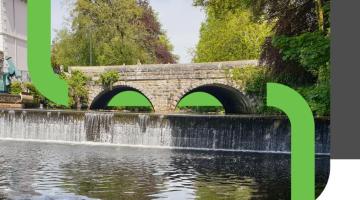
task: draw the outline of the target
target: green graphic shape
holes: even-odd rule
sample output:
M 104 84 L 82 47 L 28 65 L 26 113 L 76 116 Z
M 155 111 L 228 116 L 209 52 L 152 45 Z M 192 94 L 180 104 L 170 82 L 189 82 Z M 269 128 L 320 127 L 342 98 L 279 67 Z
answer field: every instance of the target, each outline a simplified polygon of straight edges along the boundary
M 203 92 L 195 92 L 188 95 L 187 95 L 183 98 L 182 98 L 177 107 L 182 107 L 197 106 L 201 107 L 202 106 L 221 107 L 222 107 L 222 105 L 220 101 L 218 99 L 211 95 L 207 93 Z
M 291 125 L 291 200 L 315 200 L 315 127 L 314 118 L 308 104 L 301 95 L 294 90 L 284 85 L 275 83 L 267 83 L 267 106 L 275 107 L 283 111 L 289 118 Z
M 126 92 L 122 92 L 113 97 L 109 103 L 108 102 L 108 106 L 115 107 L 151 107 L 152 109 L 152 106 L 148 99 L 140 93 L 139 92 L 131 91 L 124 91 Z
M 50 30 L 51 24 L 51 0 L 28 0 L 28 64 L 31 80 L 39 92 L 50 100 L 57 104 L 67 106 L 68 104 L 68 86 L 65 80 L 60 79 L 60 77 L 54 73 L 51 64 L 51 58 L 50 54 L 51 46 L 51 34 Z

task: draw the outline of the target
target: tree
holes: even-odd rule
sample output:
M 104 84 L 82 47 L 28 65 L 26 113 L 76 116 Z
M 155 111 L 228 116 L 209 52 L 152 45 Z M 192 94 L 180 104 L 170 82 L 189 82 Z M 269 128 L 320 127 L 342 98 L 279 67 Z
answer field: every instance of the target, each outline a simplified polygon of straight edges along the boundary
M 100 75 L 100 77 L 99 81 L 105 89 L 112 90 L 113 84 L 120 80 L 120 76 L 118 72 L 116 71 L 109 71 Z
M 87 83 L 89 80 L 89 78 L 85 76 L 82 72 L 78 71 L 74 71 L 70 74 L 72 75 L 66 79 L 68 83 L 69 87 L 70 106 L 75 107 L 79 110 L 82 108 L 82 105 L 87 103 L 88 99 L 88 92 Z
M 85 65 L 86 63 L 90 64 L 87 57 L 85 52 L 84 51 L 87 47 L 83 42 L 85 41 L 81 40 L 76 40 L 70 31 L 66 29 L 61 29 L 63 30 L 58 31 L 56 36 L 53 42 L 51 59 L 53 68 L 55 69 L 62 65 L 67 67 L 73 65 Z
M 167 36 L 162 30 L 154 12 L 148 4 L 146 0 L 115 0 L 111 1 L 105 0 L 76 0 L 73 10 L 71 12 L 72 25 L 70 30 L 65 29 L 58 31 L 57 35 L 53 43 L 53 55 L 54 63 L 65 66 L 76 65 L 110 65 L 127 64 L 146 63 L 161 63 L 176 62 L 176 57 L 171 52 L 171 46 L 167 40 L 165 44 L 162 38 Z
M 205 23 L 203 23 L 200 32 L 200 40 L 196 48 L 194 62 L 204 62 L 225 61 L 232 60 L 253 59 L 257 59 L 259 56 L 261 48 L 266 36 L 270 33 L 271 29 L 269 25 L 264 23 L 258 23 L 251 21 L 249 11 L 241 9 L 237 9 L 232 12 L 225 13 L 221 16 L 216 15 L 216 11 L 211 8 L 207 8 L 207 19 Z
M 286 61 L 282 60 L 281 50 L 273 45 L 273 38 L 280 36 L 284 36 L 288 37 L 297 36 L 307 32 L 321 32 L 325 37 L 330 31 L 329 11 L 330 9 L 330 0 L 194 0 L 194 5 L 213 8 L 218 16 L 224 15 L 224 13 L 234 12 L 238 9 L 250 9 L 252 14 L 252 19 L 255 21 L 262 21 L 274 24 L 273 29 L 273 34 L 269 35 L 262 46 L 262 49 L 260 59 L 263 63 L 273 68 L 273 74 L 281 74 L 285 77 L 292 76 L 296 73 L 297 80 L 293 80 L 294 84 L 299 84 L 314 83 L 317 77 L 314 77 L 299 65 L 299 63 Z
M 330 63 L 330 0 L 194 0 L 194 5 L 213 9 L 216 16 L 223 16 L 229 13 L 233 13 L 240 9 L 247 9 L 251 10 L 251 17 L 253 21 L 260 22 L 265 22 L 273 24 L 272 34 L 267 37 L 262 47 L 260 58 L 261 63 L 271 68 L 265 80 L 270 81 L 278 82 L 289 85 L 302 93 L 308 101 L 314 112 L 321 115 L 328 115 L 330 107 L 330 89 L 329 91 Z
M 156 63 L 176 63 L 179 57 L 171 53 L 173 51 L 173 47 L 163 30 L 161 30 L 161 25 L 156 15 L 153 10 L 149 4 L 148 0 L 138 0 L 138 3 L 143 10 L 142 16 L 140 20 L 144 25 L 148 33 L 144 38 L 144 43 L 149 52 L 152 52 L 152 56 L 156 56 Z

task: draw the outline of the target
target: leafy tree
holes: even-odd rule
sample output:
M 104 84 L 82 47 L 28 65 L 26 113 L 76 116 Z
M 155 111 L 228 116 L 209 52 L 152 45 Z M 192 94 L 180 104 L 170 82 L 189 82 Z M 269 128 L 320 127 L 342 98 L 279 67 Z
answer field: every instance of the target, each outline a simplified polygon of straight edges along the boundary
M 100 75 L 99 84 L 100 82 L 103 86 L 105 88 L 109 90 L 112 90 L 113 84 L 120 80 L 120 76 L 118 72 L 116 71 L 110 71 L 106 72 Z
M 72 71 L 71 76 L 67 78 L 68 86 L 69 84 L 69 90 L 70 104 L 72 107 L 76 107 L 79 111 L 85 103 L 86 104 L 87 104 L 88 98 L 88 92 L 87 83 L 89 80 L 89 78 L 85 76 L 82 72 L 78 71 Z
M 316 77 L 318 76 L 319 71 L 321 67 L 327 65 L 330 59 L 330 38 L 320 32 L 308 32 L 300 35 L 291 37 L 287 36 L 280 36 L 274 37 L 272 44 L 276 47 L 280 49 L 280 53 L 283 61 L 292 62 L 296 62 L 306 70 Z
M 171 53 L 173 51 L 173 47 L 163 30 L 161 30 L 161 25 L 156 15 L 153 10 L 149 4 L 148 0 L 138 0 L 138 3 L 143 10 L 142 16 L 140 20 L 144 25 L 146 29 L 148 34 L 144 38 L 144 43 L 149 52 L 152 52 L 152 56 L 156 58 L 156 63 L 176 63 L 179 57 Z
M 83 52 L 88 48 L 81 42 L 85 42 L 82 40 L 80 41 L 75 39 L 70 31 L 66 29 L 61 29 L 63 30 L 58 31 L 56 36 L 53 42 L 51 59 L 53 68 L 56 69 L 61 65 L 65 66 L 66 67 L 73 65 L 85 65 L 86 63 L 90 64 L 88 61 L 88 57 L 84 54 L 87 52 Z
M 73 10 L 71 12 L 72 25 L 70 30 L 65 29 L 58 31 L 57 35 L 53 43 L 53 63 L 66 66 L 75 65 L 109 65 L 147 63 L 172 63 L 176 62 L 176 57 L 171 52 L 172 50 L 168 40 L 164 43 L 163 38 L 167 36 L 163 32 L 156 16 L 146 0 L 115 0 L 111 1 L 105 0 L 76 0 Z
M 265 22 L 273 24 L 273 31 L 265 40 L 262 46 L 260 61 L 265 65 L 271 67 L 264 80 L 278 82 L 289 85 L 301 92 L 309 102 L 312 109 L 317 115 L 328 115 L 330 112 L 330 85 L 329 87 L 330 68 L 330 0 L 194 0 L 194 5 L 213 9 L 216 16 L 220 17 L 229 13 L 233 13 L 240 9 L 247 9 L 251 10 L 251 20 L 258 22 Z M 262 94 L 263 89 L 255 87 L 253 91 Z M 255 76 L 251 82 L 257 82 L 259 76 Z
M 251 59 L 257 59 L 259 56 L 261 48 L 266 36 L 269 34 L 271 29 L 269 25 L 264 23 L 258 23 L 251 21 L 249 11 L 241 9 L 237 9 L 232 12 L 224 13 L 222 16 L 218 16 L 215 9 L 211 8 L 207 8 L 207 19 L 205 23 L 203 23 L 200 32 L 200 40 L 196 49 L 194 61 L 197 62 L 208 62 L 232 60 Z
M 308 32 L 295 36 L 282 36 L 274 37 L 272 45 L 280 50 L 280 54 L 284 62 L 291 62 L 295 63 L 315 78 L 314 83 L 309 85 L 303 85 L 298 89 L 308 101 L 313 111 L 318 115 L 330 115 L 330 37 L 321 32 L 317 31 L 315 32 Z M 283 79 L 279 79 L 278 82 L 284 81 Z
M 319 74 L 317 82 L 314 89 L 312 90 L 310 100 L 310 105 L 315 112 L 319 115 L 325 116 L 329 116 L 330 114 L 330 75 L 329 77 L 330 71 L 330 67 L 329 62 L 328 64 L 321 67 L 319 71 Z
M 291 62 L 283 60 L 280 51 L 282 50 L 273 46 L 273 37 L 283 36 L 285 37 L 298 36 L 304 33 L 311 32 L 320 32 L 325 35 L 329 34 L 330 28 L 329 14 L 330 8 L 330 0 L 194 0 L 194 5 L 199 6 L 209 7 L 216 11 L 216 15 L 220 16 L 225 14 L 234 12 L 238 9 L 250 9 L 252 14 L 252 19 L 255 21 L 262 21 L 274 24 L 273 25 L 273 34 L 268 37 L 262 47 L 261 58 L 262 63 L 267 65 L 273 68 L 273 73 L 278 75 L 281 74 L 284 76 L 292 76 L 296 73 L 296 80 L 291 81 L 298 84 L 313 83 L 316 79 L 296 62 L 292 61 Z

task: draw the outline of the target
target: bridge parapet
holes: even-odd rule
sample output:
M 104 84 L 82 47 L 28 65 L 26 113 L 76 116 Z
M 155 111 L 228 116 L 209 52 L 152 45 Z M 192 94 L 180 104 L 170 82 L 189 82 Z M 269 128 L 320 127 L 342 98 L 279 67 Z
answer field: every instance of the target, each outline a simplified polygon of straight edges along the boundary
M 221 62 L 205 63 L 183 64 L 157 64 L 135 65 L 111 66 L 85 67 L 78 66 L 70 67 L 70 72 L 76 70 L 82 71 L 86 75 L 96 80 L 102 73 L 109 71 L 118 71 L 121 75 L 121 79 L 125 81 L 136 80 L 156 80 L 179 79 L 195 79 L 218 78 L 225 78 L 224 70 L 229 69 L 246 67 L 247 66 L 258 66 L 258 60 L 246 60 L 244 61 L 233 61 Z

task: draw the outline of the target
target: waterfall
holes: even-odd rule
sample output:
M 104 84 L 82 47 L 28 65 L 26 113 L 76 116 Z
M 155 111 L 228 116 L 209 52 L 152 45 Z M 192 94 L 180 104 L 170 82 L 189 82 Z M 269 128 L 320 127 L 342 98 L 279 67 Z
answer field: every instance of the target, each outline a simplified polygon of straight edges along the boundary
M 86 140 L 89 141 L 98 142 L 109 143 L 113 143 L 113 125 L 114 123 L 113 118 L 113 114 L 111 113 L 98 113 L 93 112 L 89 113 L 85 113 L 85 126 L 84 124 L 86 135 Z
M 0 138 L 5 139 L 23 139 L 70 142 L 93 142 L 110 144 L 183 148 L 202 149 L 225 150 L 257 151 L 266 152 L 289 152 L 291 139 L 289 121 L 285 117 L 243 116 L 171 115 L 141 114 L 120 114 L 101 112 L 48 111 L 34 110 L 4 110 L 0 112 Z M 328 154 L 330 152 L 329 119 L 316 119 L 316 152 Z
M 15 111 L 11 110 L 9 111 L 0 111 L 0 137 L 3 138 L 26 139 L 49 140 L 70 141 L 75 142 L 79 142 L 86 141 L 86 136 L 84 127 L 84 120 L 78 114 L 62 112 L 32 111 L 21 111 L 19 110 Z

